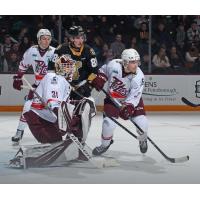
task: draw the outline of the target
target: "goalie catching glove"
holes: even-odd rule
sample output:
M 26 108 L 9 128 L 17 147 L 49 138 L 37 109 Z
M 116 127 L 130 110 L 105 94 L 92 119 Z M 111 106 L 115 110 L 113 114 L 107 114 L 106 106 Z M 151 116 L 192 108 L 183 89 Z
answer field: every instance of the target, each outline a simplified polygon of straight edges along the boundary
M 135 110 L 134 106 L 132 104 L 128 103 L 124 102 L 126 103 L 123 103 L 121 108 L 120 109 L 119 115 L 122 119 L 127 120 L 134 114 L 134 110 Z

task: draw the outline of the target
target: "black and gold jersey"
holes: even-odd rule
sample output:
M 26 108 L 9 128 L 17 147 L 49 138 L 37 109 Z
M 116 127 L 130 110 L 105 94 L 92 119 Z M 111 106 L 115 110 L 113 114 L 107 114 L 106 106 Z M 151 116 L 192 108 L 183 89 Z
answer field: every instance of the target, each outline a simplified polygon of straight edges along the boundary
M 76 61 L 74 72 L 73 76 L 72 85 L 77 85 L 84 80 L 87 80 L 90 75 L 94 73 L 95 74 L 97 73 L 98 69 L 98 64 L 95 52 L 94 51 L 89 45 L 85 44 L 77 51 L 76 49 L 72 48 L 68 45 L 62 45 L 58 46 L 54 53 L 54 56 L 52 62 L 49 67 L 52 69 L 54 67 L 54 63 L 56 59 L 62 55 L 67 54 L 71 55 L 71 58 Z

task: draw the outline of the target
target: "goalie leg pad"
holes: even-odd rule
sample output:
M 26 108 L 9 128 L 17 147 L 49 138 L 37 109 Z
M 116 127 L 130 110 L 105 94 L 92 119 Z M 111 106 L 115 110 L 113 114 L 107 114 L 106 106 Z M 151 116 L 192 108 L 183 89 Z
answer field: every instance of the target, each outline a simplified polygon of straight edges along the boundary
M 45 143 L 53 143 L 57 142 L 62 141 L 62 136 L 60 132 L 59 131 L 58 124 L 49 122 L 41 118 L 35 113 L 32 111 L 28 111 L 30 112 L 26 112 L 24 115 L 27 121 L 29 127 L 33 135 L 37 140 L 39 142 L 44 144 Z

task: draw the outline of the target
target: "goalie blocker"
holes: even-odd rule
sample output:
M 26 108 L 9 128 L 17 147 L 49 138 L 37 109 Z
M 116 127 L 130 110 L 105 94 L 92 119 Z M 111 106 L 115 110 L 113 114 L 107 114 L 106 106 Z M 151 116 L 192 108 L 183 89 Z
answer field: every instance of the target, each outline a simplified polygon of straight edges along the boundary
M 10 162 L 9 166 L 17 168 L 42 167 L 46 166 L 62 164 L 64 162 L 78 159 L 83 160 L 88 160 L 78 148 L 76 144 L 66 135 L 66 139 L 62 141 L 62 137 L 67 133 L 68 134 L 73 133 L 83 145 L 87 138 L 92 118 L 96 113 L 94 102 L 92 98 L 84 98 L 84 99 L 70 103 L 66 103 L 66 112 L 68 117 L 66 122 L 64 118 L 61 108 L 57 110 L 56 114 L 58 118 L 56 122 L 51 122 L 44 119 L 31 110 L 25 114 L 26 119 L 30 129 L 33 135 L 40 144 L 36 145 L 22 146 L 19 150 L 15 156 Z

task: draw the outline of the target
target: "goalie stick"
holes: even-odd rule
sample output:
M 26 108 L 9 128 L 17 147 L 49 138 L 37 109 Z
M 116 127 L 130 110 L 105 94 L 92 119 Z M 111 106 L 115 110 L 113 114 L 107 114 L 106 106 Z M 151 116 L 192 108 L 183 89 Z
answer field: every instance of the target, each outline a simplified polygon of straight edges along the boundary
M 84 147 L 80 141 L 78 139 L 73 133 L 67 133 L 68 137 L 72 140 L 77 147 L 82 153 L 89 162 L 91 162 L 92 165 L 98 168 L 108 167 L 112 166 L 116 166 L 120 165 L 114 160 L 116 159 L 111 158 L 95 157 L 91 156 L 84 148 Z M 67 103 L 63 102 L 61 103 L 61 107 L 66 123 L 69 121 L 70 121 L 70 116 L 67 109 L 66 108 L 66 104 Z
M 189 106 L 193 107 L 197 107 L 200 106 L 200 104 L 195 104 L 191 102 L 184 97 L 181 98 L 181 99 L 183 103 L 184 103 Z
M 151 138 L 147 137 L 147 138 L 151 143 L 161 154 L 165 159 L 173 163 L 184 162 L 189 160 L 189 156 L 188 155 L 186 156 L 181 157 L 177 158 L 172 158 L 166 155 L 154 142 Z M 116 120 L 113 118 L 106 116 L 109 118 L 122 128 L 131 135 L 135 138 L 137 139 L 137 136 L 135 135 L 129 130 L 121 124 Z M 116 101 L 103 89 L 102 88 L 103 93 L 108 97 L 109 97 L 114 104 L 118 107 L 121 106 L 118 104 L 120 103 Z M 145 133 L 144 132 L 134 121 L 130 119 L 131 122 L 139 129 L 141 133 Z

